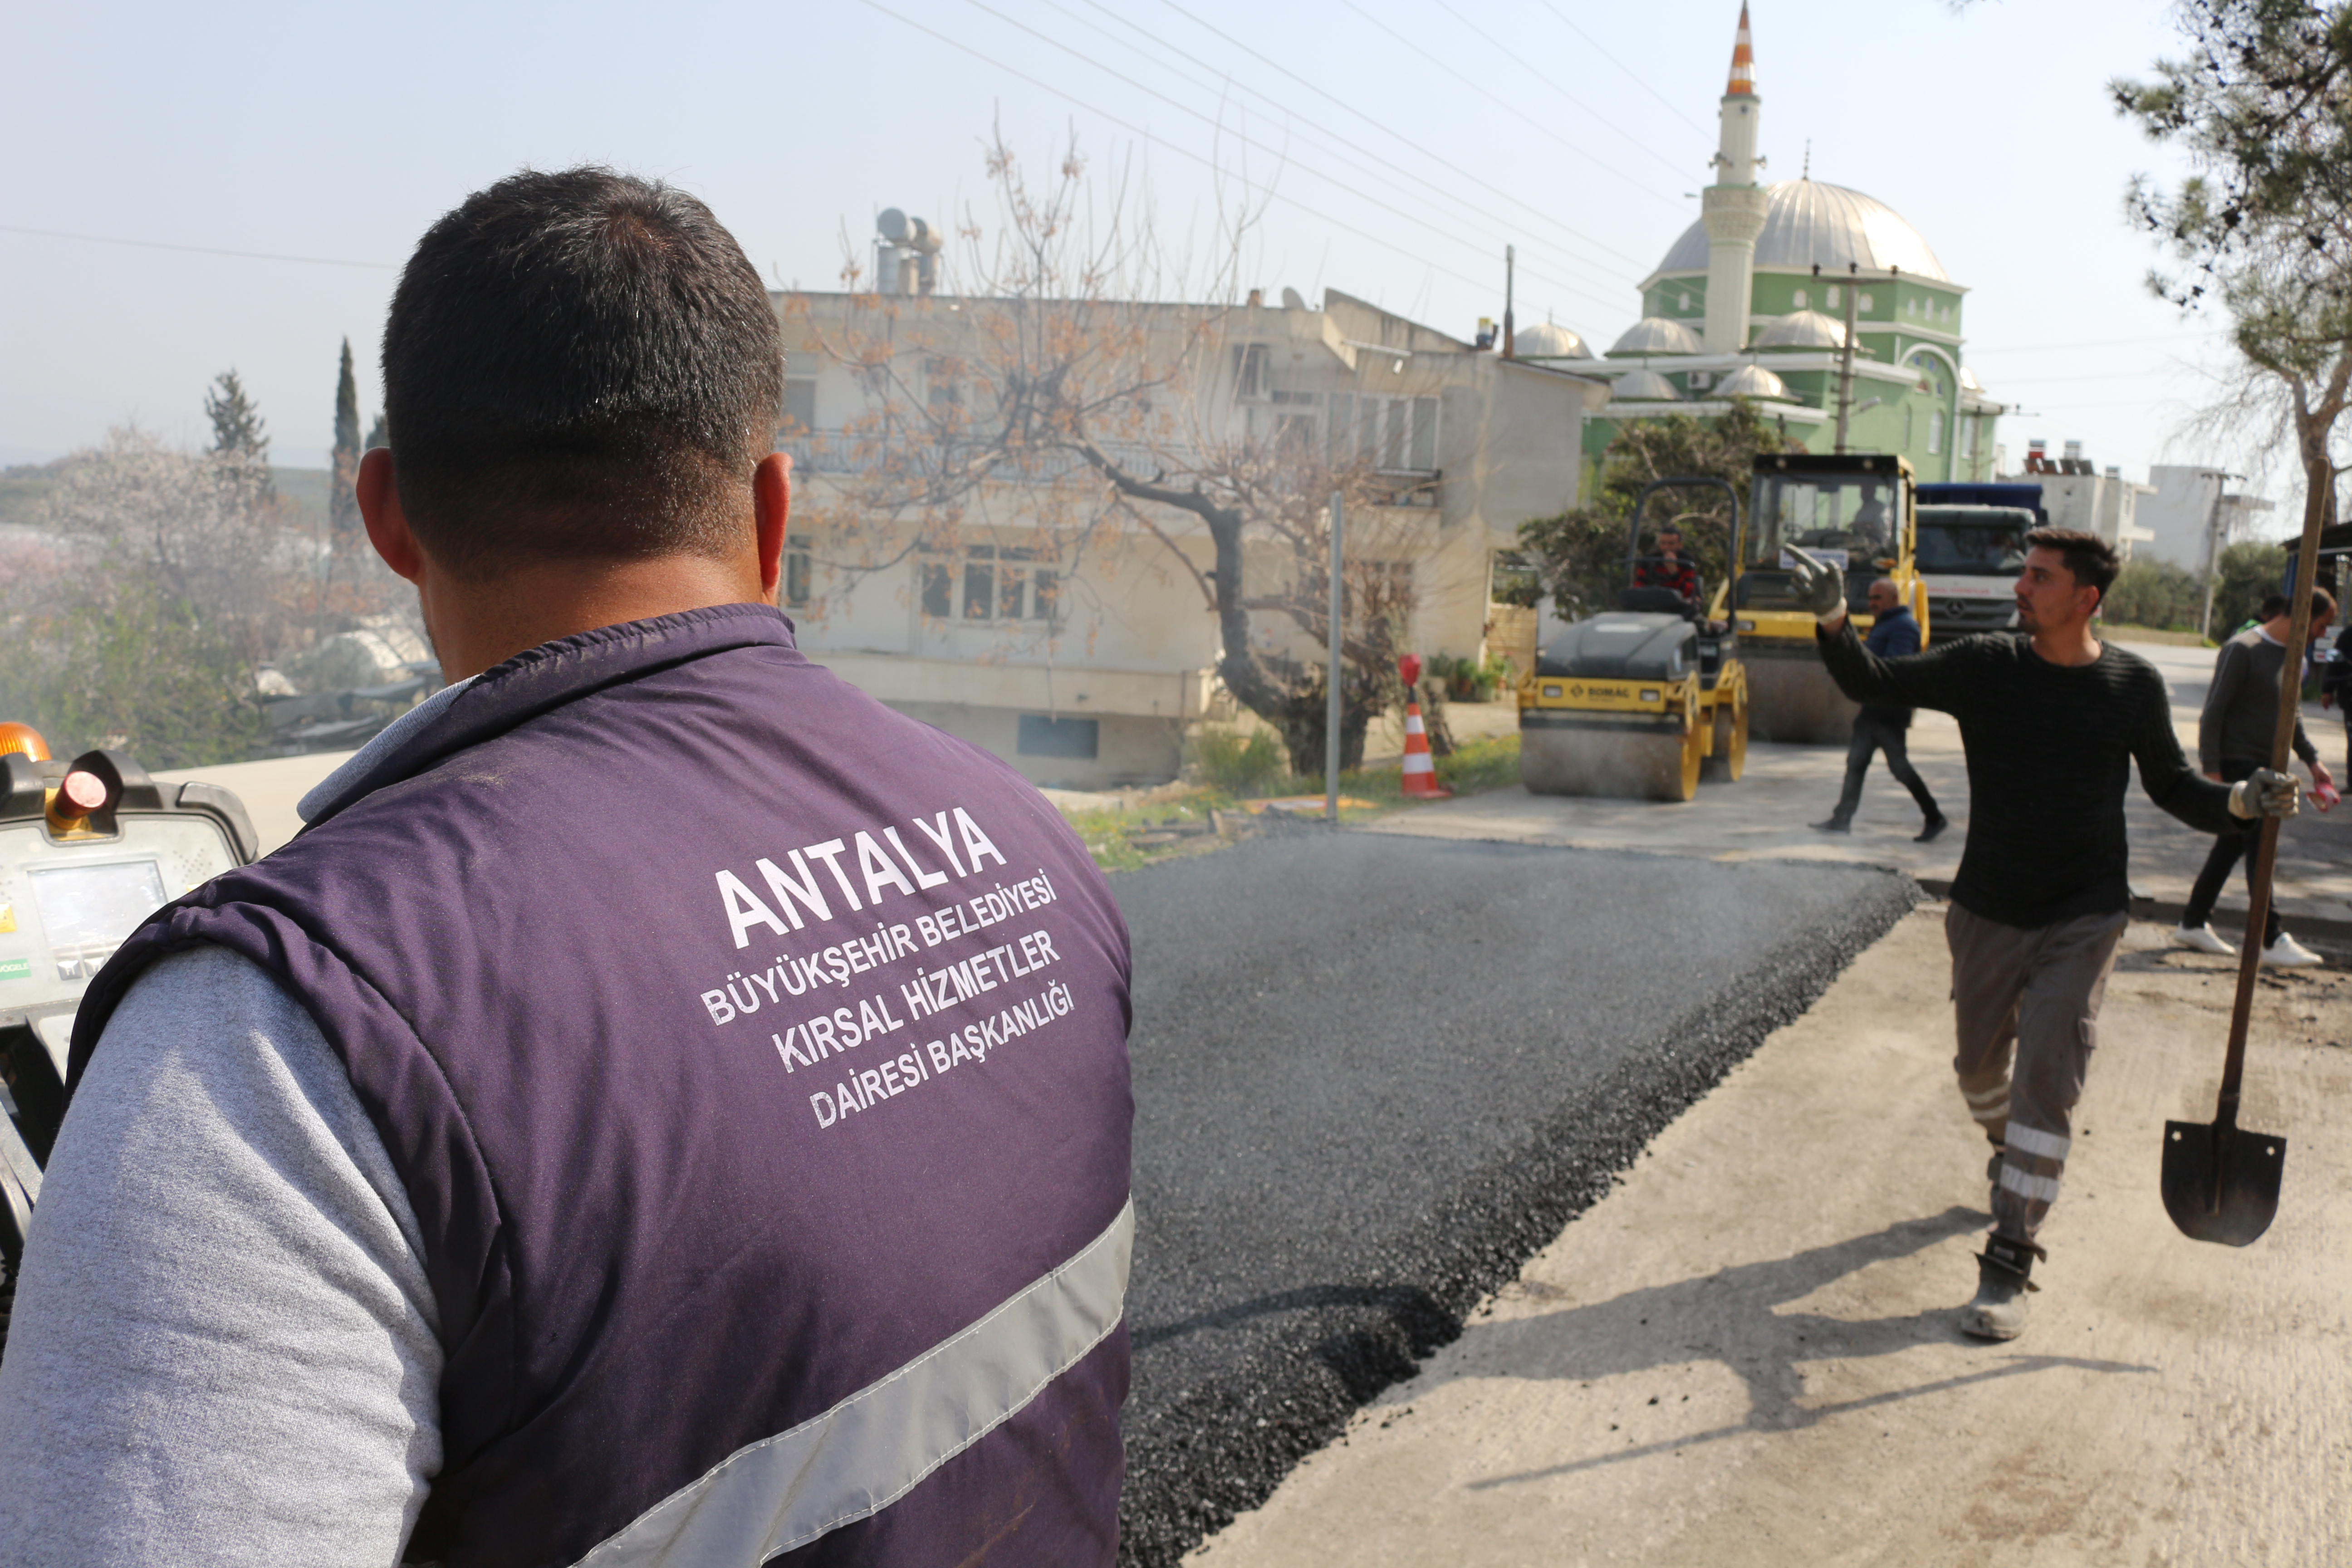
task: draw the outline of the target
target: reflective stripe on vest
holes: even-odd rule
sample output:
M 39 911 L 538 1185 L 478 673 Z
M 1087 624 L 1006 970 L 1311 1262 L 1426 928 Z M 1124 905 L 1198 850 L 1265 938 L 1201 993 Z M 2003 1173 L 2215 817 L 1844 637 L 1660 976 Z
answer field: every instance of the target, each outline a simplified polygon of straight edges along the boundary
M 678 1568 L 758 1563 L 879 1511 L 1019 1410 L 1108 1335 L 1121 1319 L 1135 1219 L 1131 1199 L 1108 1228 L 1075 1256 L 958 1333 L 798 1426 L 740 1449 L 591 1551 L 579 1568 Z

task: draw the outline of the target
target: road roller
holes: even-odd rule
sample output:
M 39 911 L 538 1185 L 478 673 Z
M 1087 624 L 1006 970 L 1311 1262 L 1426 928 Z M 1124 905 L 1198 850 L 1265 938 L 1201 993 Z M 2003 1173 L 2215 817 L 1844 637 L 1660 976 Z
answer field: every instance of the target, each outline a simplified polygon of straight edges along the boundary
M 1628 585 L 1618 593 L 1615 608 L 1574 623 L 1538 653 L 1534 669 L 1519 686 L 1522 779 L 1532 793 L 1689 801 L 1704 776 L 1730 783 L 1743 773 L 1748 732 L 1748 693 L 1738 633 L 1729 623 L 1728 582 L 1696 598 L 1645 581 L 1640 537 L 1651 497 L 1670 491 L 1720 489 L 1728 502 L 1725 562 L 1740 560 L 1740 506 L 1737 488 L 1717 478 L 1679 478 L 1652 481 L 1635 498 L 1629 531 Z
M 65 1111 L 68 1052 L 75 1014 L 87 984 L 111 953 L 155 909 L 257 855 L 258 838 L 242 802 L 229 790 L 204 782 L 160 783 L 121 750 L 93 750 L 67 763 L 52 760 L 41 736 L 23 724 L 0 723 L 0 1355 L 18 1266 L 39 1197 L 42 1173 Z
M 1866 593 L 1875 578 L 1890 578 L 1917 620 L 1924 647 L 1930 635 L 1928 600 L 1916 563 L 1916 522 L 1913 473 L 1907 459 L 1895 454 L 1824 454 L 1760 453 L 1755 459 L 1744 551 L 1733 590 L 1736 628 L 1746 669 L 1753 730 L 1758 739 L 1797 743 L 1848 742 L 1857 706 L 1839 690 L 1819 657 L 1813 616 L 1798 605 L 1790 590 L 1791 547 L 1831 559 L 1844 568 L 1850 616 L 1859 633 L 1872 626 Z

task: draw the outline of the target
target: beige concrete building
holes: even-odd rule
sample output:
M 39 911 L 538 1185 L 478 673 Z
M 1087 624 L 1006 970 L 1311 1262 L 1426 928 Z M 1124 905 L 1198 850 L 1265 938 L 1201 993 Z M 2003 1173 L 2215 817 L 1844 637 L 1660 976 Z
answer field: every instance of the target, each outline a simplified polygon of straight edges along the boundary
M 932 295 L 778 294 L 789 358 L 782 447 L 795 457 L 795 520 L 788 542 L 785 600 L 811 655 L 887 703 L 993 751 L 1039 783 L 1080 787 L 1163 781 L 1178 773 L 1188 731 L 1234 712 L 1214 671 L 1223 649 L 1205 576 L 1215 569 L 1213 540 L 1199 518 L 1175 507 L 1125 501 L 1077 458 L 1024 465 L 987 461 L 1022 368 L 1038 365 L 1007 334 L 1084 328 L 1160 378 L 1147 429 L 1131 426 L 1113 447 L 1129 469 L 1186 487 L 1222 464 L 1275 476 L 1285 454 L 1313 456 L 1304 471 L 1349 470 L 1366 501 L 1349 513 L 1349 574 L 1370 570 L 1411 589 L 1406 647 L 1425 654 L 1483 655 L 1488 643 L 1495 555 L 1514 546 L 1518 523 L 1575 504 L 1583 415 L 1607 398 L 1603 381 L 1497 356 L 1333 290 L 1313 310 L 1287 289 L 1283 304 L 1104 306 L 1058 319 L 1047 309 Z M 1300 572 L 1301 537 L 1270 530 L 1248 541 L 1244 574 L 1254 603 L 1276 594 Z M 1251 618 L 1256 650 L 1276 663 L 1320 657 L 1288 616 L 1261 608 Z

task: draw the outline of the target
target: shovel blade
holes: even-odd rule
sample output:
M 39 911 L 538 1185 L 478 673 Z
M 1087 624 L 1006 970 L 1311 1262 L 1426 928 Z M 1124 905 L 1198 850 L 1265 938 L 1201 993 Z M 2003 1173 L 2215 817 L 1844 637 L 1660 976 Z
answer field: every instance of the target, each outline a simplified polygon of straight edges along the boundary
M 2231 1127 L 2167 1121 L 2160 1186 L 2166 1207 L 2177 1227 L 2189 1238 L 2237 1247 L 2248 1246 L 2266 1231 L 2276 1214 L 2280 1196 L 2285 1140 L 2273 1135 Z

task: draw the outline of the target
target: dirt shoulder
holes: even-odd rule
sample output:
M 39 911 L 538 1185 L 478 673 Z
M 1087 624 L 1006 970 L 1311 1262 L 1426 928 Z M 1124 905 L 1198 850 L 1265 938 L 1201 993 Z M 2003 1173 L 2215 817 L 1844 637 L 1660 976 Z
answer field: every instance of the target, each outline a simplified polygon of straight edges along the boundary
M 1215 1564 L 1830 1563 L 2330 1563 L 2352 1560 L 2352 1517 L 2337 1501 L 2352 1435 L 2352 1157 L 2335 1128 L 2352 1089 L 2352 975 L 2336 969 L 2274 975 L 2261 989 L 2242 1123 L 2289 1140 L 2284 1202 L 2271 1233 L 2243 1251 L 2191 1243 L 2173 1230 L 2157 1193 L 2162 1121 L 2211 1118 L 2234 971 L 2226 961 L 2164 951 L 2157 928 L 2134 926 L 2115 978 L 2028 1334 L 2011 1345 L 1982 1345 L 1954 1331 L 1987 1217 L 1983 1150 L 1953 1090 L 1941 912 L 1912 915 L 1656 1142 L 1615 1193 L 1573 1223 L 1411 1381 L 1388 1392 L 1253 1512 L 1199 1550 Z

